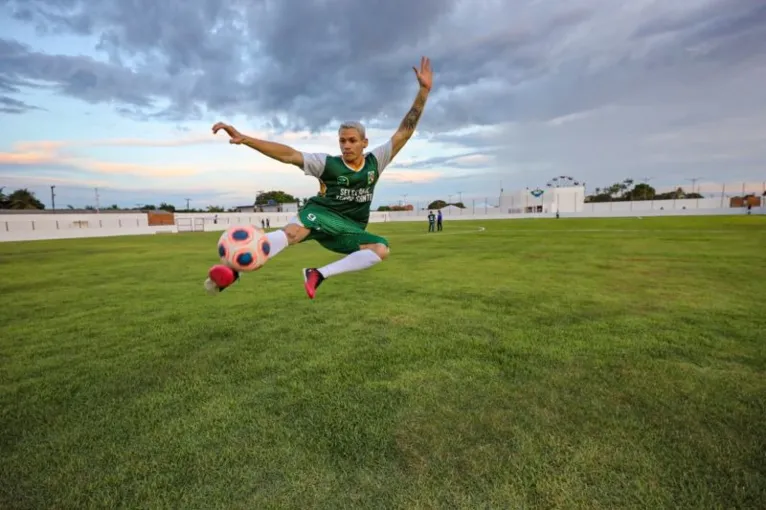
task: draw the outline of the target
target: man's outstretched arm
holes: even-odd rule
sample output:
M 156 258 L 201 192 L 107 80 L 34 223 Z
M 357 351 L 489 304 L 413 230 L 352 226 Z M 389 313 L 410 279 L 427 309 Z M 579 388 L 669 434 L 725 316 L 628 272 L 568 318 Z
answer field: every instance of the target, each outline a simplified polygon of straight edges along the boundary
M 214 134 L 223 129 L 230 137 L 230 144 L 245 145 L 271 158 L 286 164 L 292 164 L 302 169 L 304 165 L 304 159 L 302 153 L 293 148 L 280 143 L 257 139 L 243 134 L 230 125 L 220 122 L 214 125 L 212 129 Z
M 420 70 L 413 67 L 420 86 L 416 97 L 410 109 L 403 119 L 399 127 L 392 137 L 392 147 L 391 160 L 400 151 L 413 135 L 425 107 L 432 85 L 432 72 L 429 59 L 424 56 L 421 60 Z

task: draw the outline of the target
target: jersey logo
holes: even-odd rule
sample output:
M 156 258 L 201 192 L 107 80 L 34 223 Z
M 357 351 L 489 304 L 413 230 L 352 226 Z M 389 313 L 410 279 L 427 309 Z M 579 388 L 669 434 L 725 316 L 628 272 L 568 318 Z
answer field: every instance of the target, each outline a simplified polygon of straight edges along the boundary
M 339 176 L 337 179 L 337 183 L 340 185 L 345 186 L 349 186 L 350 184 L 348 177 L 344 176 Z
M 370 185 L 374 183 L 375 179 L 375 173 L 374 171 L 370 171 L 369 173 L 368 171 L 368 185 Z

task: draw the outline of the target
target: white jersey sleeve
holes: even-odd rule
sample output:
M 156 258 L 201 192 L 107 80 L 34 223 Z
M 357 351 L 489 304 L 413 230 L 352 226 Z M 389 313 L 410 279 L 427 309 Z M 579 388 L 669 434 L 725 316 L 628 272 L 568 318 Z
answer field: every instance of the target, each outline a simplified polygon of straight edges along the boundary
M 302 152 L 303 162 L 303 170 L 305 175 L 313 176 L 320 179 L 325 169 L 326 160 L 330 155 L 323 153 L 308 153 Z
M 372 150 L 372 154 L 374 155 L 378 162 L 378 172 L 379 174 L 383 172 L 385 168 L 389 165 L 392 159 L 392 140 L 388 140 L 385 144 L 379 146 Z

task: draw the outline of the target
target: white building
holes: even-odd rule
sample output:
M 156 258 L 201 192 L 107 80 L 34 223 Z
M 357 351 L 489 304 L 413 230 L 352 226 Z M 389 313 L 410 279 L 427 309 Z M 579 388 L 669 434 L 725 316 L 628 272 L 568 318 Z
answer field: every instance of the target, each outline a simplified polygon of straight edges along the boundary
M 503 193 L 500 198 L 500 212 L 510 214 L 541 213 L 554 213 L 558 212 L 565 213 L 580 212 L 584 210 L 585 190 L 584 186 L 570 186 L 572 187 L 530 188 Z

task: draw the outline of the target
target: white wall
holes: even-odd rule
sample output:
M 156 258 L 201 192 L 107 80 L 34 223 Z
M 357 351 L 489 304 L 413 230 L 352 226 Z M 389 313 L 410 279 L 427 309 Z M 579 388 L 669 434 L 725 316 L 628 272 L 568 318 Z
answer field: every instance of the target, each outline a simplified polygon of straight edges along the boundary
M 728 200 L 722 204 L 721 198 L 703 198 L 699 199 L 687 199 L 619 202 L 610 202 L 588 203 L 583 204 L 583 212 L 595 212 L 599 213 L 608 212 L 649 211 L 654 210 L 659 211 L 663 210 L 716 209 L 730 209 Z
M 130 235 L 148 235 L 160 232 L 176 232 L 190 229 L 173 226 L 148 226 L 146 213 L 110 214 L 38 214 L 0 214 L 0 241 L 23 241 L 27 240 Z M 680 199 L 649 202 L 624 202 L 585 204 L 581 212 L 560 212 L 561 217 L 615 217 L 638 216 L 711 215 L 746 215 L 745 208 L 720 208 L 721 199 Z M 220 231 L 237 224 L 259 224 L 262 217 L 270 219 L 272 228 L 283 227 L 295 215 L 282 213 L 175 213 L 176 223 L 183 219 L 192 224 L 204 222 L 204 231 Z M 555 217 L 555 212 L 528 214 L 505 214 L 499 208 L 477 207 L 447 212 L 443 217 L 445 222 L 460 220 L 550 218 Z M 426 221 L 427 211 L 372 212 L 370 223 L 410 221 Z M 752 209 L 752 214 L 766 214 L 766 206 Z M 216 216 L 219 222 L 213 223 Z
M 110 214 L 83 213 L 79 214 L 43 214 L 38 213 L 34 214 L 0 214 L 0 234 L 11 232 L 21 232 L 100 228 L 139 228 L 148 226 L 147 215 L 142 213 Z
M 102 214 L 92 213 L 72 214 L 60 213 L 0 214 L 0 241 L 12 241 L 126 235 L 144 235 L 162 232 L 171 232 L 188 231 L 192 229 L 201 230 L 199 224 L 204 223 L 204 231 L 222 231 L 231 226 L 241 224 L 253 224 L 259 226 L 262 218 L 269 218 L 271 229 L 285 226 L 295 213 L 174 213 L 175 225 L 167 226 L 149 226 L 147 215 L 143 213 L 132 213 L 120 214 L 114 213 Z M 387 221 L 386 213 L 372 212 L 371 222 Z

